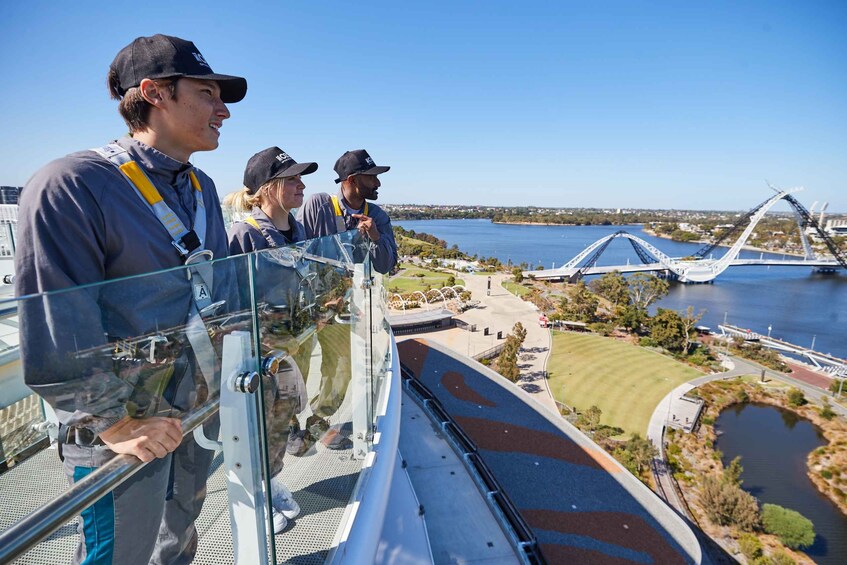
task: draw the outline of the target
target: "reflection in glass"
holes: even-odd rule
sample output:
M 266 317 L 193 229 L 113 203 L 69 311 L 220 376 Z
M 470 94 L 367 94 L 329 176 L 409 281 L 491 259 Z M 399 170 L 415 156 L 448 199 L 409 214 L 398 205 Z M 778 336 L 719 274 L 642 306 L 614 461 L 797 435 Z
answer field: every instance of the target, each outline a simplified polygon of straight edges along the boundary
M 305 555 L 327 555 L 343 522 L 347 505 L 353 500 L 363 458 L 371 447 L 376 400 L 384 386 L 389 337 L 381 281 L 370 270 L 367 241 L 353 231 L 292 245 L 198 265 L 210 293 L 205 308 L 194 308 L 193 296 L 198 290 L 198 278 L 181 268 L 7 301 L 5 309 L 12 318 L 20 312 L 23 367 L 16 375 L 25 397 L 37 407 L 36 422 L 43 418 L 39 402 L 22 386 L 23 378 L 56 409 L 64 434 L 71 428 L 101 425 L 125 416 L 138 420 L 166 417 L 181 418 L 199 406 L 218 403 L 221 385 L 224 338 L 236 331 L 250 335 L 251 362 L 261 374 L 261 427 L 248 435 L 263 439 L 261 461 L 241 460 L 264 482 L 254 503 L 269 501 L 267 529 L 284 536 L 296 529 L 298 533 L 268 548 L 279 563 Z M 167 477 L 173 459 L 179 488 L 194 493 L 186 505 L 190 524 L 204 507 L 210 517 L 209 540 L 232 537 L 225 499 L 227 465 L 236 464 L 197 446 L 191 437 L 182 444 L 190 453 L 188 459 L 169 456 L 145 466 L 146 477 Z M 41 451 L 32 458 L 57 484 L 41 498 L 19 499 L 14 468 L 0 478 L 5 505 L 25 515 L 68 486 L 54 451 Z M 84 477 L 77 468 L 106 461 L 114 455 L 102 444 L 85 445 L 86 437 L 75 433 L 65 436 L 62 450 L 70 484 Z M 134 536 L 142 537 L 159 527 L 154 513 L 138 507 L 131 521 Z M 56 547 L 48 540 L 30 553 L 56 559 Z M 13 327 L 2 339 L 15 353 L 18 335 Z M 217 419 L 205 425 L 205 437 L 217 440 Z M 200 538 L 199 555 L 212 551 L 207 538 Z M 204 506 L 205 476 L 211 471 L 209 497 Z M 193 526 L 187 526 L 185 536 L 193 538 Z M 45 438 L 43 429 L 33 437 Z M 12 391 L 3 383 L 2 392 Z

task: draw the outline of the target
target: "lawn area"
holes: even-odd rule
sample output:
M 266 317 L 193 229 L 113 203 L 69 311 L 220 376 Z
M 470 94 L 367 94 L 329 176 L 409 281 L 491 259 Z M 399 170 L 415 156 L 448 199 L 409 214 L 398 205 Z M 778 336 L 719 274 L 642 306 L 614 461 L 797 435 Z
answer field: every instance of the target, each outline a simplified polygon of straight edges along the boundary
M 507 281 L 503 280 L 501 284 L 502 284 L 503 288 L 512 294 L 521 297 L 529 293 L 529 289 L 521 284 L 511 281 Z
M 601 424 L 622 427 L 628 435 L 635 432 L 645 438 L 651 415 L 662 398 L 678 385 L 702 375 L 702 373 L 670 358 L 637 346 L 592 334 L 561 332 L 554 332 L 552 350 L 548 365 L 550 389 L 556 399 L 583 411 L 595 404 L 602 410 Z
M 401 269 L 398 274 L 390 278 L 385 286 L 390 289 L 395 288 L 399 288 L 401 293 L 408 293 L 416 291 L 424 291 L 428 284 L 432 288 L 440 288 L 450 275 L 450 273 L 438 272 L 421 268 L 401 265 Z M 464 285 L 463 279 L 455 278 L 456 284 Z M 423 273 L 423 277 L 415 276 Z

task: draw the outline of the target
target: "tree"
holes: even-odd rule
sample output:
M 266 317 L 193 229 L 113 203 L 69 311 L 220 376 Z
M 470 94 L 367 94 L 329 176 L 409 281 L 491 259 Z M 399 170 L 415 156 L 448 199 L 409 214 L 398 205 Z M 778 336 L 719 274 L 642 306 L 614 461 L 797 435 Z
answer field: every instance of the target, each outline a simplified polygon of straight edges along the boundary
M 599 301 L 595 295 L 591 292 L 583 281 L 579 281 L 569 289 L 567 298 L 563 298 L 558 306 L 559 312 L 563 319 L 567 319 L 575 321 L 591 322 L 595 320 L 597 308 L 599 305 Z
M 794 406 L 796 407 L 804 405 L 807 403 L 803 392 L 799 389 L 793 387 L 789 389 L 787 395 L 787 399 L 790 406 Z
M 764 504 L 762 511 L 762 522 L 765 531 L 779 537 L 783 544 L 792 549 L 807 547 L 814 543 L 815 536 L 814 527 L 811 521 L 798 512 L 773 504 Z
M 740 486 L 743 481 L 739 478 L 743 472 L 743 467 L 741 464 L 741 456 L 736 456 L 724 470 L 723 477 L 724 481 L 735 486 Z
M 758 504 L 755 497 L 744 491 L 738 486 L 730 483 L 721 478 L 709 475 L 702 479 L 700 493 L 700 500 L 707 516 L 713 523 L 723 526 L 734 525 L 745 531 L 752 531 L 758 526 L 760 521 Z
M 515 282 L 520 284 L 523 280 L 523 271 L 520 267 L 516 267 L 512 269 L 512 274 Z
M 687 357 L 690 347 L 690 338 L 696 334 L 695 327 L 705 313 L 704 309 L 695 315 L 693 312 L 693 306 L 688 306 L 685 313 L 681 318 L 684 333 L 686 337 L 683 352 Z
M 525 340 L 527 335 L 527 331 L 521 322 L 516 322 L 512 329 L 512 334 L 518 341 L 518 349 L 522 346 Z
M 584 412 L 579 415 L 579 420 L 582 426 L 587 427 L 589 431 L 592 431 L 599 425 L 602 414 L 601 409 L 595 405 L 593 405 Z
M 627 307 L 617 309 L 615 319 L 616 323 L 621 326 L 632 332 L 639 332 L 647 320 L 648 318 L 646 311 L 631 305 L 625 306 Z
M 512 332 L 506 336 L 504 346 L 497 359 L 496 366 L 498 372 L 507 379 L 516 383 L 520 376 L 520 370 L 517 364 L 518 354 L 527 334 L 526 330 L 519 321 L 513 327 Z
M 682 320 L 678 313 L 673 310 L 659 308 L 656 315 L 650 321 L 650 335 L 658 345 L 670 351 L 674 351 L 678 352 L 683 350 L 687 341 L 687 337 Z
M 642 273 L 637 273 L 628 279 L 629 292 L 631 304 L 646 311 L 650 305 L 667 294 L 669 290 L 669 286 L 668 282 L 653 275 Z
M 625 447 L 631 453 L 636 464 L 637 473 L 640 473 L 648 468 L 653 458 L 658 455 L 658 451 L 649 440 L 642 438 L 636 433 L 631 435 L 630 439 L 626 443 Z
M 634 475 L 638 476 L 648 468 L 654 458 L 658 455 L 658 451 L 649 440 L 641 438 L 639 434 L 636 433 L 631 435 L 627 441 L 613 452 L 613 456 Z
M 589 286 L 591 290 L 610 301 L 613 305 L 624 307 L 630 304 L 629 286 L 627 281 L 619 271 L 615 271 L 605 274 L 601 277 L 590 282 Z

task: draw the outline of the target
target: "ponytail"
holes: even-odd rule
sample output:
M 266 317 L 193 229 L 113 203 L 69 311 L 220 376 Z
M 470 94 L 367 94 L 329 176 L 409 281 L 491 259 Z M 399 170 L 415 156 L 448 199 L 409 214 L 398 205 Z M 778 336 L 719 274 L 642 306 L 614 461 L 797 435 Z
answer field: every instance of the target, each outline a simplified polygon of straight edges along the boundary
M 259 197 L 258 194 L 251 194 L 248 188 L 244 187 L 241 190 L 229 193 L 225 196 L 222 202 L 223 207 L 228 208 L 234 212 L 239 213 L 250 212 L 254 206 L 258 205 L 259 201 Z

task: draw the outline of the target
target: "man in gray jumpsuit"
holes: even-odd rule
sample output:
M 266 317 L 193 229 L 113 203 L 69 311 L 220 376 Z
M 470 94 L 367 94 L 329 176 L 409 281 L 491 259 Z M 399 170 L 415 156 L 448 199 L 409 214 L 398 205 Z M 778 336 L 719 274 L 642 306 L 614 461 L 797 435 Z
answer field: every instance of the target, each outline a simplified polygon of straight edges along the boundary
M 389 166 L 377 166 L 365 149 L 346 151 L 336 162 L 334 169 L 338 176 L 335 182 L 341 184 L 340 191 L 332 196 L 326 193 L 314 194 L 307 199 L 298 213 L 298 219 L 304 226 L 307 239 L 321 237 L 355 229 L 369 238 L 372 243 L 369 253 L 373 269 L 386 275 L 395 265 L 398 257 L 397 248 L 389 216 L 378 206 L 370 202 L 378 199 L 378 190 L 381 185 L 377 175 L 389 171 Z M 320 392 L 310 403 L 314 414 L 322 418 L 332 416 L 341 404 L 350 382 L 350 327 L 339 325 L 329 325 L 317 332 L 322 351 L 321 378 Z M 340 427 L 337 422 L 324 441 L 326 446 L 334 449 L 347 448 L 351 443 L 339 434 Z
M 339 193 L 334 196 L 324 193 L 316 193 L 306 199 L 296 218 L 304 225 L 307 239 L 325 236 L 357 228 L 363 235 L 367 235 L 375 245 L 370 252 L 372 264 L 376 271 L 386 274 L 394 267 L 397 261 L 397 248 L 390 220 L 387 214 L 378 206 L 368 201 L 375 201 L 378 197 L 378 190 L 381 185 L 377 175 L 389 171 L 389 166 L 376 166 L 373 160 L 365 150 L 361 149 L 346 152 L 337 160 L 334 169 L 339 176 L 334 182 L 341 185 Z
M 220 125 L 230 116 L 226 104 L 241 101 L 248 87 L 244 78 L 215 74 L 193 43 L 172 36 L 139 37 L 117 54 L 109 69 L 108 85 L 131 134 L 103 148 L 78 152 L 51 162 L 37 172 L 25 185 L 20 200 L 15 286 L 18 297 L 180 267 L 190 253 L 208 250 L 217 258 L 227 257 L 227 238 L 214 182 L 188 162 L 193 152 L 217 149 Z M 143 277 L 26 300 L 21 303 L 21 354 L 27 384 L 53 406 L 60 420 L 60 453 L 70 483 L 86 476 L 118 454 L 131 454 L 149 464 L 82 514 L 79 530 L 82 538 L 75 555 L 76 563 L 189 563 L 198 546 L 194 521 L 202 508 L 211 453 L 199 447 L 190 436 L 184 442 L 179 418 L 172 417 L 191 409 L 204 394 L 197 388 L 198 362 L 187 343 L 175 341 L 160 365 L 166 375 L 161 395 L 168 410 L 147 410 L 134 395 L 138 393 L 121 373 L 120 359 L 83 359 L 76 352 L 105 350 L 130 338 L 185 325 L 192 305 L 192 286 L 182 269 L 148 278 Z M 188 231 L 180 238 L 174 236 L 136 189 L 144 179 L 132 181 L 109 155 L 119 155 L 143 177 Z

